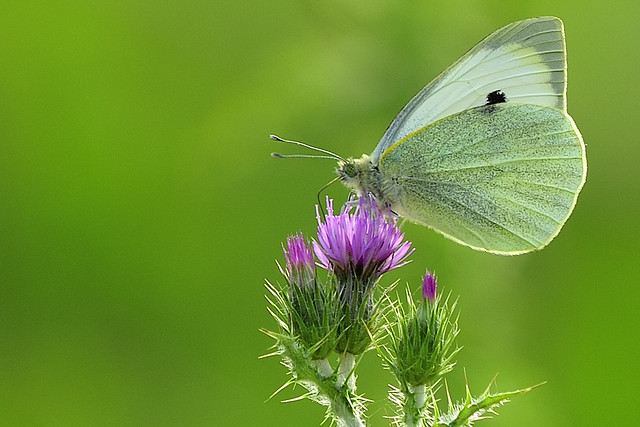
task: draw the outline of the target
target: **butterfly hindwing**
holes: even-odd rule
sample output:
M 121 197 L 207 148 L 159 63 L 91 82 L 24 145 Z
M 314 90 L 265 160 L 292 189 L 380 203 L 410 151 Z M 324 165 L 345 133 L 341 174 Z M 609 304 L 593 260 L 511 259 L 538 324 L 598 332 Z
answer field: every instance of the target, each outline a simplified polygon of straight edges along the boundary
M 571 213 L 584 180 L 586 169 L 584 146 L 579 132 L 571 118 L 561 110 L 532 104 L 499 103 L 465 110 L 438 121 L 387 150 L 380 159 L 379 169 L 385 182 L 391 183 L 386 190 L 394 210 L 409 220 L 429 226 L 450 238 L 473 248 L 501 254 L 517 254 L 541 248 L 553 239 Z

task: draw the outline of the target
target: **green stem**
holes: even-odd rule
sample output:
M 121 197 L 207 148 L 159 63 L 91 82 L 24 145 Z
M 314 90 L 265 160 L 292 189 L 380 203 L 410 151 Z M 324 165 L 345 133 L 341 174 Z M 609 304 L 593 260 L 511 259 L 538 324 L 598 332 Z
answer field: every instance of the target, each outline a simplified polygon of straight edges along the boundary
M 346 352 L 340 354 L 335 383 L 335 389 L 341 392 L 341 398 L 337 401 L 332 400 L 331 405 L 335 412 L 339 417 L 338 424 L 342 426 L 348 427 L 365 426 L 364 422 L 358 417 L 358 408 L 353 406 L 354 400 L 350 397 L 355 395 L 355 377 L 353 373 L 355 366 L 355 355 Z
M 296 382 L 309 390 L 308 398 L 320 404 L 328 407 L 328 412 L 340 427 L 365 427 L 363 414 L 364 408 L 362 401 L 355 393 L 355 379 L 353 375 L 353 369 L 355 365 L 355 356 L 347 353 L 340 358 L 340 365 L 334 373 L 327 359 L 311 360 L 307 352 L 295 339 L 285 335 L 269 332 L 269 334 L 279 340 L 280 351 Z
M 330 364 L 328 360 L 325 358 L 323 359 L 319 359 L 313 360 L 314 363 L 316 367 L 316 370 L 320 376 L 320 377 L 325 378 L 326 378 L 330 377 L 333 373 L 333 369 Z
M 330 400 L 331 409 L 336 419 L 338 426 L 345 427 L 364 427 L 365 423 L 354 413 L 354 409 L 348 399 L 344 399 L 345 395 L 342 395 Z
M 346 352 L 339 355 L 339 360 L 338 373 L 336 381 L 336 386 L 341 389 L 347 382 L 347 380 L 351 379 L 349 386 L 355 387 L 355 383 L 354 378 L 352 375 L 355 365 L 355 355 Z
M 405 394 L 404 415 L 404 422 L 407 427 L 420 427 L 424 426 L 424 416 L 423 412 L 426 402 L 426 385 L 408 385 L 408 389 Z

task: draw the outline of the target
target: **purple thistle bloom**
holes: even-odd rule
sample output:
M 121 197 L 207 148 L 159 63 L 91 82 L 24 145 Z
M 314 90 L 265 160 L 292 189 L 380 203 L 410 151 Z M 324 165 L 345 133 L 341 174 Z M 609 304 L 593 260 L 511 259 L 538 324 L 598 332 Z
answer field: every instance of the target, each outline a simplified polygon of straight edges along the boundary
M 305 241 L 301 233 L 287 237 L 286 245 L 286 249 L 283 247 L 286 269 L 282 272 L 287 278 L 290 283 L 300 286 L 308 286 L 312 284 L 315 277 L 315 261 L 311 249 Z
M 404 265 L 408 262 L 406 258 L 412 253 L 411 242 L 404 241 L 404 235 L 394 223 L 386 221 L 384 215 L 371 200 L 361 198 L 357 206 L 349 202 L 339 215 L 334 215 L 332 200 L 327 198 L 327 215 L 323 224 L 319 210 L 316 206 L 318 225 L 317 241 L 312 241 L 313 249 L 321 267 L 334 273 L 340 277 L 352 277 L 365 281 L 369 279 L 376 279 L 384 273 Z
M 431 302 L 435 301 L 437 290 L 437 282 L 435 274 L 431 274 L 427 269 L 423 282 L 422 287 L 422 296 L 424 300 L 428 300 Z

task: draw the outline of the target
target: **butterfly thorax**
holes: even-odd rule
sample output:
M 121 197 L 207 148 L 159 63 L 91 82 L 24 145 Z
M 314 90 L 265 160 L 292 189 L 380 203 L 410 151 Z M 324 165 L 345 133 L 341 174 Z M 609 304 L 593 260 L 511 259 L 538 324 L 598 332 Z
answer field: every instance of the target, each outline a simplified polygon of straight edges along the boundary
M 350 158 L 344 161 L 340 161 L 336 169 L 336 173 L 345 186 L 355 191 L 359 197 L 370 194 L 381 204 L 388 204 L 389 201 L 384 199 L 385 192 L 383 186 L 383 179 L 377 167 L 371 160 L 370 156 L 363 154 L 362 158 L 356 159 Z

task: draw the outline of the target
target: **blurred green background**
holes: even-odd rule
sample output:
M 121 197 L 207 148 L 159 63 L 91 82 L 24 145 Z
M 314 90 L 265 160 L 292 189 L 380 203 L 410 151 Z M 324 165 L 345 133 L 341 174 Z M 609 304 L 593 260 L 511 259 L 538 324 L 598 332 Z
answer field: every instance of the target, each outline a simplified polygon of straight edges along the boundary
M 640 3 L 540 0 L 515 2 L 450 0 L 429 2 L 343 1 L 87 1 L 2 2 L 0 34 L 0 425 L 319 425 L 324 409 L 307 402 L 279 403 L 304 391 L 290 389 L 264 402 L 287 378 L 275 358 L 258 360 L 272 342 L 257 329 L 276 327 L 265 308 L 263 279 L 277 280 L 282 241 L 290 232 L 315 232 L 314 205 L 318 189 L 332 178 L 333 162 L 274 159 L 268 153 L 285 148 L 267 139 L 270 132 L 305 141 L 350 157 L 370 152 L 395 114 L 419 89 L 483 37 L 508 22 L 539 15 L 557 15 L 565 21 L 569 60 L 569 109 L 588 143 L 589 174 L 574 213 L 557 239 L 542 252 L 516 257 L 498 257 L 461 247 L 424 228 L 407 224 L 404 230 L 417 249 L 410 265 L 387 277 L 418 287 L 425 266 L 437 272 L 440 286 L 460 295 L 462 351 L 449 381 L 452 394 L 461 397 L 465 370 L 472 390 L 479 394 L 498 372 L 496 390 L 510 390 L 546 381 L 546 385 L 500 409 L 501 416 L 479 425 L 509 426 L 632 425 L 637 421 L 639 332 L 638 211 L 640 207 L 637 128 L 640 107 L 638 33 Z M 376 401 L 369 413 L 372 426 L 387 426 L 386 385 L 392 381 L 373 352 L 363 357 L 358 390 Z M 336 184 L 327 193 L 343 201 L 348 192 Z

